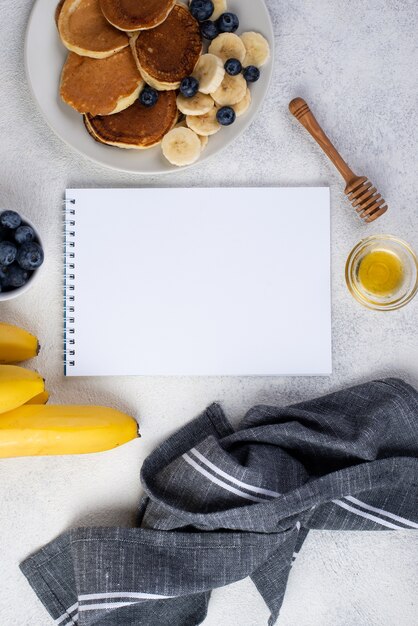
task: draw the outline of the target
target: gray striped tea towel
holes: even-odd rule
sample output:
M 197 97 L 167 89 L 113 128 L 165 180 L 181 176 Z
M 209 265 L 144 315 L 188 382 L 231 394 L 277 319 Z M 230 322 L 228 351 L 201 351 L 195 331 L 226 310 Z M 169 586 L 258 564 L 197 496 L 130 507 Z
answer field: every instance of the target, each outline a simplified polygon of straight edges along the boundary
M 193 626 L 204 621 L 211 590 L 250 576 L 271 611 L 270 626 L 278 617 L 292 563 L 310 529 L 357 530 L 418 529 L 418 393 L 400 380 L 391 379 L 368 383 L 286 408 L 259 406 L 250 410 L 235 433 L 218 405 L 213 405 L 157 448 L 144 462 L 141 478 L 147 495 L 139 508 L 139 528 L 83 528 L 69 531 L 23 562 L 20 567 L 57 625 L 146 626 Z

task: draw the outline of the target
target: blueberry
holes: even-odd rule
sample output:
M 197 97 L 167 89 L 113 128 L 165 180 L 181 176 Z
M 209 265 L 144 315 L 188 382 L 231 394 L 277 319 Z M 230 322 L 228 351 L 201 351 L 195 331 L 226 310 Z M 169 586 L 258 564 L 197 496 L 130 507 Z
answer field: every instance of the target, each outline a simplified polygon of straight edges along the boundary
M 216 116 L 219 123 L 224 126 L 228 126 L 232 124 L 235 120 L 236 116 L 235 112 L 233 108 L 228 106 L 225 106 L 217 110 Z
M 21 222 L 21 218 L 19 214 L 14 211 L 8 210 L 1 213 L 0 219 L 0 225 L 6 228 L 11 229 L 15 229 L 20 226 Z
M 229 32 L 233 33 L 238 29 L 239 25 L 239 20 L 236 14 L 230 12 L 226 12 L 219 17 L 217 21 L 218 28 L 220 32 Z
M 216 22 L 210 21 L 206 21 L 202 23 L 201 22 L 200 29 L 201 33 L 204 38 L 210 40 L 212 40 L 216 38 L 219 34 L 219 30 L 217 25 Z
M 29 272 L 21 268 L 18 264 L 14 263 L 6 268 L 5 275 L 1 282 L 3 287 L 7 287 L 16 288 L 22 287 L 27 281 L 29 277 Z
M 248 82 L 254 82 L 258 81 L 258 80 L 260 76 L 260 70 L 256 67 L 251 65 L 243 69 L 243 75 L 248 84 Z
M 29 241 L 33 241 L 35 239 L 35 235 L 34 231 L 31 226 L 27 225 L 20 225 L 16 230 L 14 234 L 14 239 L 18 244 L 22 244 Z
M 10 265 L 15 261 L 17 254 L 17 249 L 16 245 L 10 242 L 6 241 L 2 241 L 0 244 L 0 264 L 6 266 Z
M 32 271 L 36 269 L 42 265 L 44 259 L 44 255 L 43 251 L 41 247 L 38 243 L 34 242 L 27 242 L 22 244 L 18 250 L 16 259 L 18 263 L 22 269 Z M 1 258 L 0 261 L 1 264 Z
M 140 94 L 139 99 L 142 105 L 146 107 L 150 107 L 154 106 L 157 102 L 159 96 L 158 91 L 147 85 L 146 85 Z
M 197 21 L 202 22 L 210 18 L 214 11 L 214 5 L 212 0 L 192 0 L 190 4 L 190 11 L 192 15 Z
M 181 81 L 180 87 L 180 91 L 183 96 L 187 98 L 191 98 L 191 97 L 195 96 L 198 91 L 199 87 L 199 82 L 196 78 L 192 76 L 188 76 Z
M 240 74 L 242 70 L 242 65 L 241 63 L 238 59 L 232 58 L 226 61 L 224 65 L 225 70 L 229 75 L 234 76 Z
M 7 272 L 8 268 L 6 267 L 0 266 L 0 287 L 1 287 L 0 291 L 4 291 L 6 290 L 7 276 Z

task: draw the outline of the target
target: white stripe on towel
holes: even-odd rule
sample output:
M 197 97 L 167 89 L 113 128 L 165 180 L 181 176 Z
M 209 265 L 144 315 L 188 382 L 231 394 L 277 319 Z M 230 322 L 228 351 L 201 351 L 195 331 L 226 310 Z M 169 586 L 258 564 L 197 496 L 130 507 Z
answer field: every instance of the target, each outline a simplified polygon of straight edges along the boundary
M 341 500 L 333 500 L 333 502 L 339 506 L 357 515 L 368 519 L 386 527 L 394 529 L 401 529 L 405 530 L 404 527 L 399 526 L 377 517 L 359 509 L 357 509 L 349 505 L 345 502 Z
M 94 600 L 118 598 L 147 599 L 158 599 L 171 598 L 175 596 L 162 595 L 139 592 L 132 592 L 128 591 L 124 592 L 120 591 L 118 592 L 97 593 L 89 594 L 84 594 L 79 596 L 80 602 L 84 602 L 90 600 Z
M 370 505 L 363 502 L 351 496 L 346 496 L 345 499 L 367 510 L 369 510 L 382 515 L 386 517 L 400 522 L 413 528 L 418 528 L 418 523 L 413 522 L 395 514 L 389 512 Z
M 225 478 L 231 482 L 240 486 L 250 491 L 257 493 L 263 494 L 269 496 L 277 497 L 281 495 L 280 493 L 270 490 L 257 487 L 243 482 L 228 474 L 219 468 L 203 456 L 199 451 L 193 448 L 189 451 L 195 456 L 203 463 L 211 469 L 216 473 Z
M 79 610 L 80 612 L 85 611 L 95 610 L 114 609 L 132 605 L 137 603 L 134 601 L 126 602 L 115 602 L 105 603 L 105 602 L 97 604 L 87 604 L 80 606 Z
M 78 608 L 78 602 L 77 602 L 67 609 L 65 613 L 55 620 L 56 625 L 60 624 L 65 620 L 69 619 L 71 617 L 71 613 L 75 612 Z M 71 619 L 78 617 L 79 616 L 73 616 Z
M 214 476 L 208 472 L 202 467 L 197 464 L 187 453 L 182 455 L 185 461 L 212 482 L 233 493 L 241 497 L 257 502 L 267 502 L 266 498 L 260 498 L 253 496 L 235 488 Z

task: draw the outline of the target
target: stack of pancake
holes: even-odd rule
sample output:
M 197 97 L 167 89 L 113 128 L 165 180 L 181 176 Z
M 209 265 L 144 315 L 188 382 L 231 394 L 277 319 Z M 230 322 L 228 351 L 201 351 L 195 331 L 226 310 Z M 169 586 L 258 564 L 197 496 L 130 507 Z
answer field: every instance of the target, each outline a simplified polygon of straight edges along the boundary
M 199 25 L 184 5 L 176 4 L 176 0 L 64 0 L 58 5 L 55 16 L 60 37 L 69 52 L 62 71 L 60 89 L 61 99 L 84 116 L 84 123 L 89 133 L 99 142 L 124 148 L 142 149 L 151 147 L 161 142 L 163 138 L 177 123 L 179 114 L 176 102 L 176 91 L 182 78 L 191 74 L 202 52 L 202 42 Z M 146 83 L 160 91 L 156 105 L 149 107 L 143 106 L 138 97 Z
M 237 60 L 244 67 L 253 66 L 260 67 L 269 60 L 270 52 L 268 41 L 260 33 L 248 32 L 239 36 L 234 32 L 221 32 L 211 41 L 206 54 L 202 54 L 202 40 L 200 25 L 192 15 L 188 7 L 173 0 L 61 0 L 56 10 L 55 17 L 60 36 L 69 53 L 62 71 L 60 89 L 61 98 L 83 116 L 86 129 L 96 141 L 121 148 L 146 149 L 161 143 L 162 154 L 172 165 L 183 166 L 196 162 L 210 137 L 221 130 L 223 108 L 227 107 L 234 120 L 248 110 L 251 104 L 251 93 L 242 72 L 232 75 L 225 70 L 225 62 L 229 59 Z M 181 93 L 177 93 L 183 79 L 191 76 L 197 81 L 197 91 L 188 95 L 183 83 Z M 226 0 L 213 0 L 214 10 L 212 17 L 221 15 L 226 9 Z M 145 100 L 151 94 L 151 102 Z

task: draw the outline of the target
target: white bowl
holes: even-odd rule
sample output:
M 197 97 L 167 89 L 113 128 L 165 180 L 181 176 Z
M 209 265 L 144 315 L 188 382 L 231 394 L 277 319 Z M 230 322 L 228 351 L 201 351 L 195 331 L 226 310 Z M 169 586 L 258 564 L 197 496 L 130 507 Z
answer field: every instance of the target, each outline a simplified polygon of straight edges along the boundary
M 25 285 L 21 287 L 5 292 L 0 292 L 0 302 L 11 300 L 27 292 L 37 282 L 40 273 L 43 267 L 43 263 L 39 268 L 33 271 L 31 276 Z M 32 227 L 34 231 L 36 236 L 36 240 L 41 246 L 44 250 L 43 244 L 38 231 L 31 221 L 20 213 L 19 214 L 23 223 L 28 225 Z

